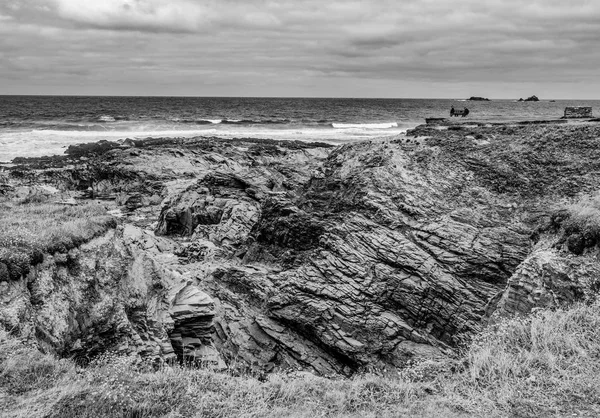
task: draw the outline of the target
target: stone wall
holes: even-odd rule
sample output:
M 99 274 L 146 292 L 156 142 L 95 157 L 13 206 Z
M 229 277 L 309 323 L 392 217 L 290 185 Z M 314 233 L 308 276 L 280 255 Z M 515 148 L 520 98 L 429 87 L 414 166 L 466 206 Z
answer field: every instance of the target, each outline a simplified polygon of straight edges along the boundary
M 592 107 L 566 107 L 564 113 L 564 118 L 592 118 Z

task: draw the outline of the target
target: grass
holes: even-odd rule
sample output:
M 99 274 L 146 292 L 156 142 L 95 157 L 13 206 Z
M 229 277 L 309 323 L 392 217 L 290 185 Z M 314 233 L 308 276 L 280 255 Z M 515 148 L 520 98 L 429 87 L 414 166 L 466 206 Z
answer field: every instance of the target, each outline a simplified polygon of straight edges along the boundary
M 564 246 L 571 252 L 577 255 L 582 255 L 587 250 L 600 247 L 600 193 L 596 193 L 591 195 L 583 197 L 573 203 L 567 205 L 562 209 L 555 212 L 551 215 L 548 223 L 539 228 L 540 232 L 552 231 L 554 233 L 561 231 L 561 235 L 557 244 L 559 248 Z
M 6 417 L 308 417 L 531 417 L 598 416 L 600 412 L 600 303 L 579 304 L 563 310 L 537 312 L 529 317 L 504 320 L 479 334 L 459 358 L 441 363 L 424 362 L 397 373 L 359 375 L 351 379 L 331 379 L 300 373 L 293 375 L 275 373 L 264 383 L 250 376 L 238 376 L 206 370 L 175 367 L 156 370 L 134 359 L 106 356 L 81 369 L 67 360 L 59 360 L 21 345 L 5 333 L 0 333 L 0 405 Z
M 578 202 L 568 205 L 566 209 L 568 210 L 569 216 L 563 224 L 563 228 L 567 231 L 577 231 L 582 233 L 582 234 L 594 236 L 600 242 L 600 193 L 597 193 L 591 196 L 582 198 Z
M 89 202 L 74 206 L 51 203 L 36 202 L 18 203 L 10 201 L 2 201 L 0 205 L 0 281 L 15 280 L 28 272 L 30 266 L 42 261 L 44 253 L 66 252 L 75 247 L 101 234 L 110 228 L 116 225 L 115 219 L 106 213 L 106 208 L 101 204 Z

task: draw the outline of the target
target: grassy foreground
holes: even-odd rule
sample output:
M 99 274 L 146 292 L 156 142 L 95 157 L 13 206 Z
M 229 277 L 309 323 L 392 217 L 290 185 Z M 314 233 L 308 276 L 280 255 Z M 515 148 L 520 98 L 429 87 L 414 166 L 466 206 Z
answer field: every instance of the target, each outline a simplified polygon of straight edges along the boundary
M 116 226 L 115 218 L 107 214 L 104 205 L 94 202 L 88 202 L 73 206 L 54 203 L 42 203 L 38 202 L 20 203 L 9 201 L 0 201 L 0 281 L 15 280 L 28 272 L 30 266 L 42 261 L 44 253 L 66 252 L 103 233 L 110 228 Z
M 156 371 L 131 359 L 105 357 L 84 369 L 65 359 L 60 360 L 23 345 L 5 333 L 0 333 L 0 410 L 4 417 L 334 417 L 547 417 L 600 416 L 600 303 L 580 304 L 566 310 L 540 311 L 527 318 L 507 320 L 489 328 L 476 338 L 459 358 L 442 363 L 421 363 L 394 375 L 363 374 L 352 379 L 328 379 L 300 373 L 295 375 L 273 374 L 266 383 L 249 376 L 237 377 L 227 373 L 178 368 L 166 368 Z

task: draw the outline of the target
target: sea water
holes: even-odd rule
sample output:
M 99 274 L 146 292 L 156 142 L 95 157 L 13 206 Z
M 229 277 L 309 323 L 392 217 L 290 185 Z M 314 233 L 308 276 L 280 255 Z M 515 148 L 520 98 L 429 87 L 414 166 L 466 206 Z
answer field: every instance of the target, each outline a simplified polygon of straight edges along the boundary
M 219 98 L 197 97 L 93 97 L 71 96 L 0 96 L 0 161 L 9 161 L 18 156 L 28 157 L 63 154 L 66 148 L 72 144 L 102 140 L 122 140 L 127 138 L 174 137 L 265 138 L 286 140 L 320 141 L 338 144 L 360 140 L 401 135 L 407 130 L 424 122 L 426 117 L 448 117 L 451 106 L 458 108 L 469 107 L 469 120 L 512 120 L 555 119 L 561 117 L 566 106 L 592 106 L 599 110 L 600 102 L 580 101 L 564 101 L 516 102 L 512 100 L 481 102 L 444 99 L 351 99 L 319 98 Z

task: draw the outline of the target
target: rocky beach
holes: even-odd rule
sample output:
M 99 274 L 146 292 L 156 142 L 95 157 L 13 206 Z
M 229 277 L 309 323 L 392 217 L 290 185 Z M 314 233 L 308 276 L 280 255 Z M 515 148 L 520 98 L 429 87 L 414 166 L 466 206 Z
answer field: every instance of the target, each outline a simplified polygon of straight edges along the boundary
M 0 324 L 11 336 L 48 355 L 69 359 L 84 368 L 104 355 L 139 359 L 155 365 L 184 364 L 212 370 L 251 374 L 263 380 L 282 373 L 299 372 L 336 379 L 405 368 L 424 362 L 455 366 L 467 341 L 505 319 L 592 301 L 600 281 L 598 195 L 600 188 L 600 125 L 596 122 L 481 123 L 465 121 L 420 126 L 399 135 L 336 146 L 317 142 L 206 138 L 161 138 L 69 146 L 64 156 L 16 159 L 0 167 L 1 237 L 0 260 Z M 57 236 L 41 244 L 26 215 L 36 208 L 73 212 L 65 222 L 75 221 L 78 215 L 93 226 L 62 242 Z M 48 228 L 61 228 L 48 217 Z

